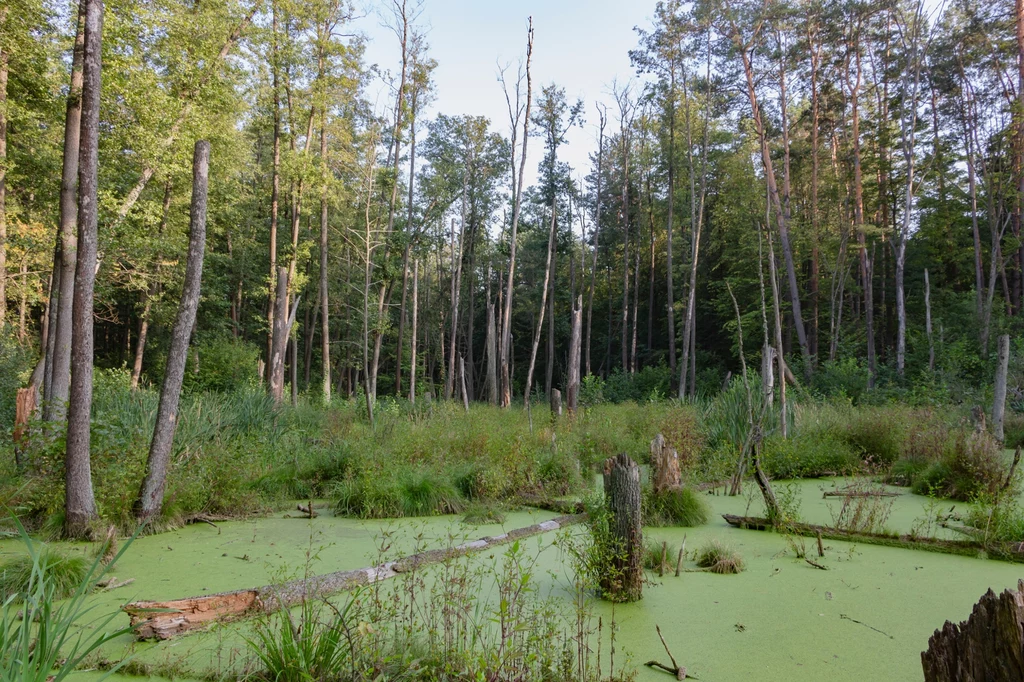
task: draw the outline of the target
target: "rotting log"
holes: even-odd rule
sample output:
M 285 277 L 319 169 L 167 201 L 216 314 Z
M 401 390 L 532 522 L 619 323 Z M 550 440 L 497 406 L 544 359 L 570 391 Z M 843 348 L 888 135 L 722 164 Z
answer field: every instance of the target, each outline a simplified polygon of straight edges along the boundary
M 428 565 L 465 555 L 486 550 L 524 538 L 559 529 L 579 522 L 583 517 L 579 515 L 566 515 L 494 536 L 490 536 L 450 547 L 424 551 L 393 561 L 370 567 L 337 572 L 290 581 L 286 583 L 167 601 L 136 601 L 122 607 L 129 616 L 137 638 L 166 640 L 214 622 L 272 612 L 298 604 L 307 599 L 320 598 L 395 577 Z
M 735 527 L 752 530 L 773 530 L 808 537 L 816 537 L 819 532 L 824 539 L 845 541 L 975 557 L 984 552 L 989 557 L 1013 562 L 1024 563 L 1024 542 L 993 542 L 983 543 L 974 541 L 954 540 L 945 540 L 936 538 L 916 536 L 909 534 L 894 535 L 851 531 L 831 527 L 812 524 L 791 522 L 776 528 L 769 519 L 758 517 L 748 517 L 729 514 L 722 514 L 725 521 Z
M 930 637 L 928 649 L 921 653 L 925 682 L 1017 682 L 1024 679 L 1024 580 L 1020 580 L 1016 590 L 1007 590 L 997 596 L 990 588 L 974 607 L 970 617 L 957 625 L 948 621 Z
M 834 491 L 827 491 L 823 493 L 823 499 L 831 497 L 858 498 L 885 497 L 895 497 L 903 495 L 899 492 L 884 490 L 859 490 L 861 491 L 839 489 Z

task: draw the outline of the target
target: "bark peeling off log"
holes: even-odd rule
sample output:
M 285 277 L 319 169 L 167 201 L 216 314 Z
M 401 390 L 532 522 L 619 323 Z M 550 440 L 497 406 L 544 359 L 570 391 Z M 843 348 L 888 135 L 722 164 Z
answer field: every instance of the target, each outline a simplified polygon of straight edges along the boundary
M 429 550 L 375 566 L 327 574 L 285 583 L 216 594 L 168 601 L 138 601 L 123 606 L 139 639 L 168 639 L 191 630 L 203 627 L 213 622 L 273 611 L 300 603 L 306 599 L 323 597 L 395 577 L 403 573 L 467 554 L 478 552 L 520 539 L 562 528 L 580 522 L 583 515 L 566 515 L 540 523 L 448 548 Z

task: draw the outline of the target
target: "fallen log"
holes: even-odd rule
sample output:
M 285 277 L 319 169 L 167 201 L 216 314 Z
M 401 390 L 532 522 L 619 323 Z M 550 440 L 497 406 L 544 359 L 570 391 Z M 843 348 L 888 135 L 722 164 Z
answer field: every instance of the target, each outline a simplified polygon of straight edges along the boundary
M 883 490 L 868 490 L 864 491 L 848 490 L 839 489 L 834 491 L 827 491 L 823 493 L 823 498 L 834 497 L 857 498 L 882 497 L 894 497 L 901 496 L 902 493 L 893 491 Z
M 735 527 L 753 530 L 777 530 L 781 532 L 815 538 L 819 532 L 822 538 L 836 540 L 976 557 L 983 551 L 989 557 L 1014 562 L 1024 563 L 1024 542 L 992 542 L 986 543 L 964 540 L 947 540 L 903 534 L 899 535 L 850 531 L 821 525 L 793 522 L 777 528 L 767 518 L 739 516 L 730 514 L 723 514 L 724 521 Z
M 201 628 L 213 622 L 271 612 L 298 604 L 307 599 L 318 598 L 388 579 L 423 566 L 468 554 L 482 551 L 523 538 L 555 530 L 580 522 L 583 515 L 567 515 L 529 526 L 512 530 L 502 535 L 486 537 L 452 547 L 425 551 L 395 561 L 360 569 L 341 571 L 279 584 L 167 601 L 136 601 L 121 607 L 129 616 L 137 638 L 165 640 L 194 629 Z

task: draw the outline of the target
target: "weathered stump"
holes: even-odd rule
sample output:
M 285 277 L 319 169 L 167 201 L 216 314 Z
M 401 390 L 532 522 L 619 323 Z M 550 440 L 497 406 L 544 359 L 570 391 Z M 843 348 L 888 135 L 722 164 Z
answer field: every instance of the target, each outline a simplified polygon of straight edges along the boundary
M 562 416 L 562 405 L 561 392 L 557 389 L 552 388 L 550 395 L 550 407 L 552 419 L 555 419 Z
M 610 530 L 615 551 L 609 573 L 602 582 L 603 591 L 608 598 L 617 601 L 630 602 L 642 599 L 643 571 L 642 559 L 644 550 L 642 532 L 640 469 L 630 457 L 624 453 L 606 461 L 605 466 L 604 484 L 607 498 L 606 503 L 611 514 Z
M 1018 682 L 1024 679 L 1024 580 L 1018 582 L 1018 590 L 1007 590 L 998 596 L 990 589 L 975 606 L 968 620 L 956 625 L 949 621 L 930 638 L 928 650 L 922 653 L 922 660 L 925 682 Z
M 667 491 L 680 489 L 682 485 L 681 473 L 678 454 L 676 450 L 668 445 L 663 435 L 659 433 L 651 442 L 650 447 L 652 471 L 651 470 L 653 491 L 656 495 Z
M 13 434 L 14 451 L 16 464 L 20 469 L 22 465 L 21 457 L 28 445 L 28 434 L 30 420 L 36 408 L 37 390 L 34 385 L 24 388 L 18 388 L 16 396 L 16 410 Z

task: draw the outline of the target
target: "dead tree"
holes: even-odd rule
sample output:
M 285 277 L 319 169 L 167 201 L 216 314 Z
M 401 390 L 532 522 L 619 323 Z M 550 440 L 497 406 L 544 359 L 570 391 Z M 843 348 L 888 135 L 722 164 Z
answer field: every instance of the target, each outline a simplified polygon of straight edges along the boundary
M 654 495 L 673 490 L 679 490 L 682 486 L 682 481 L 678 454 L 676 450 L 668 444 L 663 435 L 659 433 L 650 443 L 652 484 Z
M 1007 387 L 1007 380 L 1010 349 L 1010 336 L 1005 334 L 998 338 L 998 360 L 994 388 L 994 398 L 992 412 L 992 431 L 995 438 L 1002 443 L 1004 439 L 1004 418 Z
M 568 373 L 566 390 L 567 408 L 570 414 L 575 414 L 578 408 L 578 403 L 580 384 L 581 349 L 582 333 L 582 296 L 578 296 L 573 309 L 568 364 Z
M 180 395 L 186 366 L 189 343 L 195 323 L 200 297 L 206 237 L 207 195 L 209 168 L 210 142 L 201 140 L 195 143 L 193 161 L 193 179 L 189 239 L 184 283 L 177 317 L 173 328 L 154 431 L 148 458 L 147 473 L 135 505 L 135 515 L 141 522 L 160 514 L 177 420 Z
M 632 602 L 642 599 L 643 573 L 642 557 L 644 549 L 642 530 L 640 468 L 627 454 L 623 453 L 606 461 L 604 467 L 604 486 L 608 508 L 611 515 L 610 528 L 615 554 L 612 558 L 610 569 L 602 579 L 602 590 L 607 599 L 622 602 Z
M 1015 682 L 1024 679 L 1024 580 L 1018 582 L 1017 590 L 1007 590 L 998 596 L 990 589 L 975 606 L 970 617 L 957 625 L 949 621 L 930 638 L 928 649 L 921 654 L 925 682 Z

